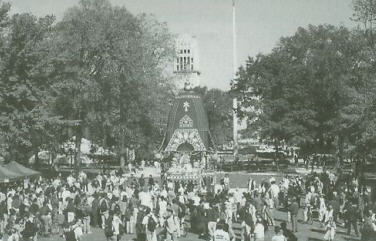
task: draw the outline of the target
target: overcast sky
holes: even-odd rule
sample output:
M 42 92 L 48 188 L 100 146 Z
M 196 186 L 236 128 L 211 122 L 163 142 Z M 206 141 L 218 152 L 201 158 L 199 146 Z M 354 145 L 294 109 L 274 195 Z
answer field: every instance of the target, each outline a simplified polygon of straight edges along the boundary
M 173 33 L 186 33 L 197 36 L 199 42 L 201 77 L 201 84 L 213 88 L 229 89 L 232 72 L 232 0 L 111 0 L 112 4 L 125 6 L 129 11 L 135 14 L 143 13 L 153 13 L 161 22 L 166 22 Z M 305 27 L 309 24 L 322 24 L 326 23 L 335 25 L 354 26 L 350 19 L 352 13 L 351 0 L 236 0 L 237 10 L 237 49 L 238 57 L 237 61 L 239 66 L 244 63 L 248 56 L 254 56 L 258 53 L 268 53 L 275 45 L 280 37 L 292 35 L 299 26 Z M 39 16 L 54 14 L 59 20 L 67 8 L 77 4 L 78 0 L 7 0 L 12 3 L 12 12 L 31 12 Z

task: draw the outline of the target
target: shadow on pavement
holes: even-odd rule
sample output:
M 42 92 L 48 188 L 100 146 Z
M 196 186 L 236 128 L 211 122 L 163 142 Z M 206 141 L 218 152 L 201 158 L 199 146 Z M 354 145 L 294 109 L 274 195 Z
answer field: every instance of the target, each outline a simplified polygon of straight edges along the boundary
M 275 221 L 280 222 L 287 222 L 283 219 L 277 218 L 274 218 Z
M 360 239 L 361 238 L 349 237 L 343 237 L 344 240 L 349 241 L 359 241 Z
M 311 231 L 314 232 L 320 233 L 323 234 L 325 233 L 325 230 L 312 228 Z
M 336 231 L 336 235 L 337 234 L 347 235 L 346 231 L 338 231 L 340 230 Z

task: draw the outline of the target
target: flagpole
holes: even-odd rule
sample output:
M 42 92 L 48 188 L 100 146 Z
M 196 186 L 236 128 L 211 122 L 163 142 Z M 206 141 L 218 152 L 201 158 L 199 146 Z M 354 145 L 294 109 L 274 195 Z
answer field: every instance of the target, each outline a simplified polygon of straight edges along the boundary
M 236 15 L 235 0 L 232 0 L 232 23 L 233 51 L 233 80 L 235 80 L 236 79 L 237 63 L 236 40 Z M 233 149 L 234 161 L 236 160 L 238 152 L 238 120 L 236 111 L 238 106 L 236 96 L 233 100 Z

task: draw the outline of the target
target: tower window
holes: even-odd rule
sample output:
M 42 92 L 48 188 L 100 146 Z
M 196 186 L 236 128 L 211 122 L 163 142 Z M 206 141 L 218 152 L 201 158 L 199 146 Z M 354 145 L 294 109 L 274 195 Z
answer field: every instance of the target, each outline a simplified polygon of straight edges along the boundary
M 193 70 L 193 64 L 191 64 L 191 70 Z
M 184 49 L 184 53 L 186 53 L 186 49 Z
M 193 63 L 193 58 L 191 58 L 191 63 Z
M 178 72 L 179 70 L 179 65 L 176 66 L 177 70 Z
M 188 49 L 187 51 L 188 55 L 190 53 L 190 49 Z
M 178 64 L 179 62 L 179 58 L 178 57 L 176 61 L 177 61 Z
M 180 50 L 181 55 L 183 52 L 183 50 Z

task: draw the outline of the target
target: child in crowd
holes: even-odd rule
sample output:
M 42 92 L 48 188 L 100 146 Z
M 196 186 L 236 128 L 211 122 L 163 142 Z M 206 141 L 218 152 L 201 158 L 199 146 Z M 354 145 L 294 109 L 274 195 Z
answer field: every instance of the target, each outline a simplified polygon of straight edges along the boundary
M 324 236 L 324 240 L 331 241 L 335 240 L 334 239 L 334 238 L 336 231 L 336 223 L 334 222 L 332 217 L 331 216 L 326 224 L 326 232 Z

